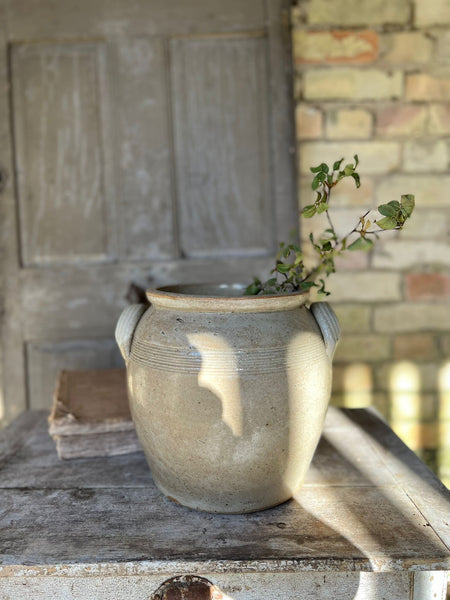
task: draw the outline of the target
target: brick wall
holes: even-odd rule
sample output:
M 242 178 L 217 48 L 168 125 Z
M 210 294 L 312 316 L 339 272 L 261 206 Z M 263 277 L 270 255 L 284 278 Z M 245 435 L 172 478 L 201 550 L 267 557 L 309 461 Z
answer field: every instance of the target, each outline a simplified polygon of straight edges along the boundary
M 333 212 L 337 229 L 343 232 L 353 227 L 361 211 L 412 192 L 416 197 L 416 211 L 412 221 L 400 236 L 390 231 L 372 254 L 353 253 L 350 259 L 340 261 L 339 272 L 331 280 L 332 300 L 345 333 L 335 358 L 334 403 L 352 406 L 376 405 L 389 420 L 400 436 L 429 463 L 448 484 L 450 479 L 450 254 L 448 240 L 450 223 L 450 0 L 298 0 L 292 9 L 296 112 L 300 182 L 299 199 L 301 205 L 311 204 L 309 166 L 359 154 L 362 186 L 358 191 L 349 183 L 336 190 Z M 302 238 L 307 239 L 310 224 L 302 219 Z

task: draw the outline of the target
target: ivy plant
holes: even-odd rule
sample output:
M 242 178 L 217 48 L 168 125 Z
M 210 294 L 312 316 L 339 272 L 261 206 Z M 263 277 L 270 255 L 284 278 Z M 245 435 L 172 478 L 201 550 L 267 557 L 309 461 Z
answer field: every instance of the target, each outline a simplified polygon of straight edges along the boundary
M 374 247 L 374 242 L 382 232 L 389 230 L 401 230 L 413 212 L 415 201 L 413 194 L 402 195 L 400 201 L 393 200 L 379 206 L 377 211 L 366 211 L 358 220 L 354 227 L 343 237 L 338 236 L 329 211 L 331 204 L 332 191 L 344 178 L 352 178 L 356 187 L 360 188 L 361 182 L 357 169 L 359 162 L 358 155 L 354 155 L 354 161 L 342 167 L 343 158 L 335 161 L 331 167 L 324 163 L 310 169 L 313 176 L 311 186 L 316 193 L 315 202 L 304 207 L 300 213 L 303 218 L 310 219 L 323 213 L 326 215 L 328 227 L 316 240 L 311 232 L 309 239 L 317 259 L 314 267 L 307 267 L 304 262 L 304 254 L 298 244 L 281 242 L 276 258 L 275 265 L 268 280 L 262 281 L 255 277 L 253 281 L 246 289 L 246 295 L 271 294 L 278 294 L 307 291 L 314 287 L 318 289 L 320 295 L 328 295 L 325 278 L 336 271 L 335 259 L 347 252 L 360 251 L 369 251 Z

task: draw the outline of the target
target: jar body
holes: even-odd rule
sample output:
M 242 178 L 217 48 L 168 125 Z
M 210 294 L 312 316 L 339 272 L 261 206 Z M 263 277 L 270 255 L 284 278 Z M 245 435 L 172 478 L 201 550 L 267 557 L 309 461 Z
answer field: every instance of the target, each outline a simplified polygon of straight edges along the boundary
M 143 315 L 135 330 L 127 363 L 127 376 L 130 406 L 138 435 L 150 466 L 155 483 L 164 494 L 184 505 L 209 512 L 242 513 L 271 507 L 291 498 L 303 481 L 320 437 L 330 395 L 331 379 L 331 361 L 325 350 L 321 331 L 309 309 L 299 306 L 285 310 L 199 311 L 189 305 L 161 306 L 156 302 Z

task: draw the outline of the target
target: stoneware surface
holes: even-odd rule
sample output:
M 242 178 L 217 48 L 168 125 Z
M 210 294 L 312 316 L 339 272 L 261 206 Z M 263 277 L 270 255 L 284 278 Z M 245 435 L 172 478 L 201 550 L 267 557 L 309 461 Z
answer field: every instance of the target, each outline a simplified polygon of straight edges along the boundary
M 230 513 L 250 512 L 279 504 L 292 497 L 302 483 L 320 437 L 330 394 L 332 356 L 339 332 L 336 318 L 326 303 L 311 312 L 305 305 L 305 294 L 253 297 L 243 297 L 243 287 L 238 285 L 193 285 L 168 287 L 148 291 L 150 308 L 134 305 L 126 309 L 118 322 L 116 337 L 127 364 L 128 391 L 133 418 L 156 484 L 163 493 L 181 504 L 204 511 Z

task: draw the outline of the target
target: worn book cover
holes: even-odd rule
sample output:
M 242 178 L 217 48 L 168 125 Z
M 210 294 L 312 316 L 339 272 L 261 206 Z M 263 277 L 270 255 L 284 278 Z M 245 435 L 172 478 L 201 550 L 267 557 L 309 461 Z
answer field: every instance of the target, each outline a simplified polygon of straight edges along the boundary
M 126 373 L 124 369 L 63 371 L 59 375 L 55 392 L 53 406 L 49 421 L 49 432 L 55 441 L 59 458 L 69 458 L 103 456 L 123 454 L 141 450 L 132 420 L 128 402 L 126 386 Z

